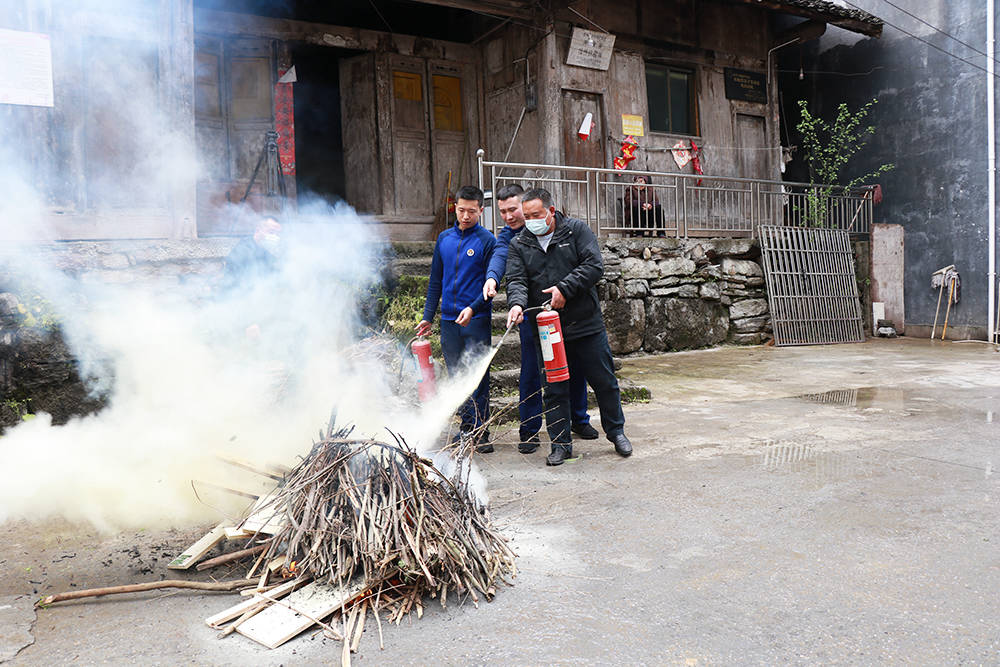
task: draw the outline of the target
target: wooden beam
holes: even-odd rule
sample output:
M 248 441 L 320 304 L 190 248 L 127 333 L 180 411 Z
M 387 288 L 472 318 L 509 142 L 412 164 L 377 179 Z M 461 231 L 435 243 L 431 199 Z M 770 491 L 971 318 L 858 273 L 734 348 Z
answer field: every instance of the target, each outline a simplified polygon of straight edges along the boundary
M 513 17 L 524 16 L 530 13 L 532 4 L 533 3 L 521 0 L 415 0 L 415 2 L 471 11 L 506 17 Z
M 770 10 L 817 20 L 854 32 L 877 38 L 881 36 L 883 26 L 882 21 L 873 16 L 874 21 L 868 21 L 850 16 L 845 16 L 843 12 L 851 14 L 851 10 L 835 11 L 836 6 L 826 2 L 816 2 L 805 4 L 783 2 L 779 0 L 733 0 L 731 1 L 765 8 Z M 830 5 L 833 9 L 823 10 L 822 5 Z

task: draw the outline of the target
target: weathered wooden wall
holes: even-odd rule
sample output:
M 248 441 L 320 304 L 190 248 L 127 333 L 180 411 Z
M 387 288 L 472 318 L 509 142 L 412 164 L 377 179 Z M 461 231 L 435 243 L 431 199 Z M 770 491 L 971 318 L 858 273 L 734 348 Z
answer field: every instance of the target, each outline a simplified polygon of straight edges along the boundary
M 282 45 L 304 43 L 330 47 L 332 60 L 346 49 L 368 52 L 342 61 L 341 84 L 345 172 L 348 201 L 364 214 L 376 215 L 392 238 L 411 240 L 427 239 L 435 217 L 444 206 L 449 171 L 452 177 L 451 189 L 475 181 L 475 150 L 480 145 L 481 127 L 480 50 L 469 45 L 362 29 L 199 9 L 196 16 L 198 35 L 224 35 L 273 40 Z M 460 79 L 463 127 L 451 129 L 437 127 L 433 113 L 435 75 Z M 420 99 L 408 100 L 398 96 L 394 88 L 394 72 L 404 72 L 420 77 L 416 85 Z
M 112 7 L 96 2 L 55 4 L 50 0 L 17 0 L 0 8 L 5 27 L 45 33 L 51 36 L 55 101 L 54 108 L 5 107 L 3 123 L 25 165 L 8 165 L 30 175 L 30 181 L 41 196 L 44 211 L 32 213 L 35 234 L 41 238 L 81 239 L 94 238 L 189 237 L 194 235 L 193 98 L 193 28 L 191 0 L 163 0 Z M 0 226 L 1 235 L 12 226 Z
M 777 87 L 769 87 L 767 105 L 726 99 L 723 68 L 732 67 L 766 74 L 770 41 L 769 13 L 764 9 L 714 2 L 687 0 L 589 0 L 573 4 L 575 9 L 617 36 L 615 48 L 608 72 L 565 65 L 573 25 L 594 29 L 577 15 L 567 11 L 559 15 L 553 31 L 546 34 L 514 24 L 494 34 L 485 46 L 485 73 L 487 137 L 487 159 L 502 160 L 523 104 L 526 75 L 537 85 L 538 110 L 527 112 L 509 160 L 564 164 L 579 151 L 568 150 L 564 138 L 576 130 L 581 118 L 566 118 L 566 95 L 582 93 L 600 96 L 600 125 L 605 135 L 589 139 L 602 142 L 607 167 L 619 152 L 622 138 L 621 114 L 642 115 L 646 131 L 631 169 L 679 172 L 669 150 L 677 141 L 695 139 L 703 149 L 703 166 L 709 175 L 780 179 Z M 649 131 L 645 70 L 645 62 L 671 64 L 695 70 L 698 132 L 692 136 Z M 740 127 L 763 128 L 762 149 L 738 133 Z M 691 164 L 682 170 L 691 173 Z M 523 67 L 527 55 L 528 71 Z

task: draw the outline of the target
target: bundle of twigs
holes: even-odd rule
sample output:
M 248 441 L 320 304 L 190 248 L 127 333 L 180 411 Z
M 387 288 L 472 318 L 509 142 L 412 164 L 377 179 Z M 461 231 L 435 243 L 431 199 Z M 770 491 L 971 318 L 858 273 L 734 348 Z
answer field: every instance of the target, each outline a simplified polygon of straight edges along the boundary
M 489 600 L 496 592 L 497 583 L 515 572 L 514 554 L 492 526 L 486 509 L 471 495 L 465 478 L 449 479 L 394 434 L 395 444 L 350 438 L 350 429 L 327 434 L 286 478 L 272 500 L 274 508 L 284 508 L 284 526 L 271 538 L 265 559 L 283 556 L 289 573 L 337 585 L 362 582 L 362 592 L 344 610 L 345 615 L 354 608 L 388 613 L 388 620 L 397 622 L 413 608 L 421 613 L 424 596 L 438 597 L 444 606 L 450 591 L 478 602 L 480 595 Z M 456 467 L 467 474 L 468 466 Z

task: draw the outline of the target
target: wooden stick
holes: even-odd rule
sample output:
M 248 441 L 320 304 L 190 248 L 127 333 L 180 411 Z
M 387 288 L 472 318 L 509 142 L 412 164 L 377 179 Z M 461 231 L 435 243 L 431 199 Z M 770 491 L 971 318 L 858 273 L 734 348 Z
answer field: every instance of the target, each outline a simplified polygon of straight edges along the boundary
M 955 284 L 953 279 L 949 286 L 949 297 L 947 306 L 946 311 L 946 317 L 944 323 L 941 340 L 944 340 L 947 329 L 951 303 Z
M 257 554 L 264 550 L 269 545 L 259 545 L 253 547 L 221 555 L 198 564 L 195 569 L 200 571 L 241 559 Z
M 932 328 L 932 332 L 930 336 L 931 340 L 933 340 L 935 336 L 936 330 L 936 326 L 938 322 L 940 303 L 943 293 L 944 283 L 942 280 L 939 290 L 939 297 L 937 301 L 934 324 Z
M 181 588 L 212 591 L 230 591 L 252 585 L 256 582 L 250 578 L 223 582 L 203 582 L 180 580 L 168 580 L 129 585 L 118 586 L 81 590 L 46 596 L 37 602 L 35 606 L 46 606 L 57 602 L 108 595 L 135 592 L 139 592 L 167 588 Z
M 362 601 L 361 606 L 360 617 L 356 625 L 353 638 L 351 642 L 351 652 L 356 652 L 358 651 L 364 628 L 367 615 L 367 601 Z

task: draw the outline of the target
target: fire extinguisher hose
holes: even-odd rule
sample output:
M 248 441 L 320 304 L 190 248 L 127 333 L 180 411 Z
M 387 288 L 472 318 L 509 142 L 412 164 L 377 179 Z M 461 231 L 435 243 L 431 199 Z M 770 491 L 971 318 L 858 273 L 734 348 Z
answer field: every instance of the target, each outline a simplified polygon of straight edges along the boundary
M 521 313 L 526 314 L 530 312 L 546 310 L 552 310 L 551 301 L 550 300 L 539 306 L 523 309 Z M 516 325 L 511 324 L 506 330 L 497 343 L 491 350 L 490 357 L 494 356 L 503 342 L 506 336 Z M 421 338 L 421 336 L 414 336 L 404 345 L 403 354 L 409 354 L 410 357 L 415 359 L 412 349 L 412 344 Z M 403 368 L 401 363 L 399 377 L 399 383 L 402 380 Z

